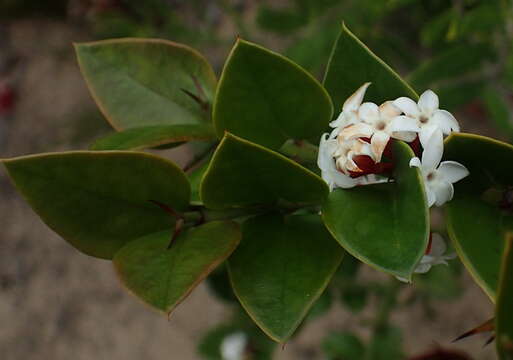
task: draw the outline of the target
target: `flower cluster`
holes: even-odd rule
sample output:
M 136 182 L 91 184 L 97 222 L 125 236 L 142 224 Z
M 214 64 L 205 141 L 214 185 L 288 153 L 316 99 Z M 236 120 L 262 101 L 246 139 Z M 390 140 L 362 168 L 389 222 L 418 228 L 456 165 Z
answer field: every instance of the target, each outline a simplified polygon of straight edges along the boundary
M 365 94 L 370 83 L 365 83 L 351 96 L 346 100 L 338 118 L 330 123 L 333 130 L 322 135 L 319 148 L 318 163 L 323 178 L 329 185 L 330 191 L 338 187 L 347 188 L 387 181 L 394 165 L 390 145 L 394 138 L 409 143 L 417 156 L 410 159 L 410 166 L 419 168 L 423 178 L 428 206 L 440 206 L 452 199 L 454 191 L 453 184 L 470 174 L 464 166 L 454 161 L 442 161 L 444 135 L 459 131 L 459 124 L 450 112 L 440 109 L 438 96 L 431 90 L 424 91 L 417 103 L 410 98 L 400 97 L 392 101 L 387 101 L 380 105 L 363 101 Z M 432 234 L 426 252 L 415 269 L 414 273 L 426 273 L 433 265 L 444 264 L 455 255 L 444 255 L 446 248 L 443 238 L 438 234 Z
M 451 113 L 439 108 L 438 96 L 431 90 L 425 91 L 420 97 L 418 103 L 407 97 L 401 97 L 378 105 L 371 102 L 363 102 L 365 92 L 371 83 L 366 83 L 345 101 L 342 111 L 336 120 L 330 123 L 333 130 L 322 135 L 319 148 L 318 165 L 322 173 L 322 177 L 328 184 L 331 190 L 337 187 L 345 188 L 385 181 L 393 166 L 392 156 L 390 148 L 391 139 L 398 139 L 409 143 L 419 156 L 422 148 L 421 160 L 417 157 L 412 159 L 409 165 L 419 167 L 423 176 L 429 206 L 435 205 L 439 206 L 453 198 L 453 184 L 468 175 L 468 170 L 462 165 L 453 161 L 440 162 L 443 154 L 443 136 L 459 130 L 459 124 Z

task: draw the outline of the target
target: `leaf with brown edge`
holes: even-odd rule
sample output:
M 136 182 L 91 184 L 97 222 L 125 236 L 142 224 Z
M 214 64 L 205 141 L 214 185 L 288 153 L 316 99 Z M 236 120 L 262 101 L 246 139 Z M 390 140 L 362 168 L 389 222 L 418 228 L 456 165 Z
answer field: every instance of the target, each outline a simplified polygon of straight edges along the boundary
M 70 152 L 42 154 L 2 160 L 16 187 L 44 222 L 73 246 L 88 255 L 108 259 L 127 242 L 145 235 L 172 228 L 175 220 L 150 201 L 158 201 L 180 212 L 188 208 L 190 196 L 190 185 L 183 171 L 170 161 L 147 153 L 115 151 L 102 152 L 75 151 Z
M 497 341 L 497 349 L 501 360 L 513 360 L 513 295 L 513 232 L 508 232 L 505 238 L 505 250 L 502 258 L 501 271 L 499 282 L 499 286 L 497 294 L 496 313 L 496 322 L 495 322 Z
M 113 260 L 115 268 L 123 284 L 144 302 L 159 310 L 170 313 L 193 289 L 234 251 L 240 241 L 241 235 L 238 224 L 230 221 L 216 221 L 183 231 L 169 246 L 172 235 L 171 230 L 152 234 L 132 241 L 115 254 Z
M 216 136 L 212 125 L 208 124 L 183 124 L 181 125 L 161 125 L 132 128 L 111 134 L 97 140 L 90 146 L 90 150 L 135 150 L 196 140 L 197 141 L 208 141 L 215 140 Z
M 76 44 L 75 48 L 82 73 L 92 95 L 103 114 L 115 129 L 120 130 L 143 126 L 181 124 L 197 124 L 211 121 L 209 107 L 214 96 L 217 82 L 213 70 L 205 58 L 195 50 L 187 46 L 166 40 L 125 38 Z

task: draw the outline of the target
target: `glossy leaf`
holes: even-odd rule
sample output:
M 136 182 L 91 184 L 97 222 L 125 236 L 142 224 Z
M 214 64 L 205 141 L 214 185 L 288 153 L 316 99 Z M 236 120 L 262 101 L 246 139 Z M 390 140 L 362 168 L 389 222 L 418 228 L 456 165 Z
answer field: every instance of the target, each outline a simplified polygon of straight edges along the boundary
M 201 198 L 206 206 L 213 209 L 274 203 L 280 200 L 294 203 L 315 204 L 320 204 L 328 194 L 328 188 L 325 182 L 317 175 L 278 153 L 233 135 L 227 133 L 221 142 L 204 176 L 200 189 Z
M 154 200 L 161 202 L 179 211 L 185 210 L 188 205 L 190 193 L 190 187 L 184 174 L 177 166 L 166 160 L 149 154 L 132 152 L 78 152 L 58 153 L 21 157 L 3 161 L 15 185 L 43 221 L 73 246 L 86 254 L 102 258 L 111 258 L 117 250 L 129 241 L 147 234 L 171 228 L 175 222 L 168 214 L 149 201 Z
M 96 140 L 90 147 L 91 150 L 135 150 L 171 144 L 196 140 L 215 140 L 216 136 L 213 127 L 208 124 L 186 124 L 182 125 L 162 125 L 139 127 L 117 132 Z
M 151 125 L 192 124 L 202 123 L 209 120 L 209 105 L 215 93 L 216 81 L 214 72 L 203 56 L 190 47 L 164 40 L 128 38 L 77 44 L 76 51 L 82 73 L 94 98 L 107 120 L 118 130 Z
M 364 44 L 342 23 L 341 32 L 333 48 L 324 79 L 324 85 L 331 97 L 337 111 L 341 111 L 340 110 L 344 101 L 362 85 L 366 82 L 373 82 L 366 94 L 366 101 L 370 101 L 379 103 L 402 96 L 406 96 L 415 100 L 419 97 L 412 88 L 402 80 L 400 76 L 395 72 L 377 56 Z
M 238 39 L 225 65 L 220 81 L 214 105 L 213 116 L 217 133 L 221 137 L 226 131 L 275 150 L 279 149 L 287 139 L 308 139 L 317 143 L 322 133 L 326 131 L 333 112 L 332 103 L 326 91 L 310 74 L 286 58 L 257 45 Z
M 503 202 L 513 182 L 513 146 L 482 136 L 467 134 L 453 134 L 446 141 L 444 159 L 456 161 L 466 166 L 471 173 L 468 177 L 455 184 L 454 199 L 447 204 L 446 214 L 448 231 L 457 252 L 462 261 L 477 282 L 494 301 L 498 282 L 500 262 L 504 246 L 504 237 L 507 232 L 513 230 L 513 214 L 506 208 L 500 208 L 508 204 Z
M 323 292 L 340 263 L 344 251 L 329 234 L 317 215 L 293 216 L 282 218 L 278 213 L 250 219 L 243 224 L 243 239 L 238 249 L 228 261 L 229 272 L 234 291 L 242 305 L 254 321 L 269 337 L 278 342 L 285 342 L 299 325 L 313 304 Z
M 333 235 L 345 249 L 355 257 L 370 265 L 393 275 L 409 279 L 418 262 L 424 253 L 427 246 L 429 231 L 429 215 L 423 187 L 423 181 L 418 169 L 409 167 L 409 161 L 414 155 L 409 146 L 402 142 L 395 142 L 393 148 L 393 155 L 395 160 L 394 183 L 363 186 L 345 190 L 339 189 L 331 192 L 322 210 L 324 222 Z
M 113 261 L 117 272 L 124 285 L 143 301 L 159 310 L 170 312 L 212 271 L 232 253 L 240 241 L 240 233 L 239 226 L 232 222 L 211 222 L 195 228 L 188 229 L 173 240 L 168 250 L 172 235 L 171 231 L 158 232 L 132 241 L 115 254 Z
M 511 311 L 513 303 L 513 233 L 508 233 L 505 239 L 505 249 L 501 267 L 501 272 L 497 297 L 496 314 L 496 327 L 497 348 L 501 360 L 513 360 L 513 312 Z

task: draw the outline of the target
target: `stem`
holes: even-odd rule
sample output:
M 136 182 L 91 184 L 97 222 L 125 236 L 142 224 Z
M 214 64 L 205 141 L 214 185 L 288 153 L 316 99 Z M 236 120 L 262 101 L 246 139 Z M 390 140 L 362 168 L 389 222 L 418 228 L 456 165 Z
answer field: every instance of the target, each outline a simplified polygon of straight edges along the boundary
M 381 331 L 386 329 L 388 325 L 389 317 L 396 303 L 396 298 L 401 286 L 401 284 L 397 279 L 391 278 L 380 303 L 378 309 L 377 314 L 372 326 L 372 337 L 365 355 L 365 360 L 373 360 L 375 356 L 381 349 L 377 348 L 378 339 Z
M 197 207 L 195 210 L 183 213 L 182 215 L 187 225 L 188 224 L 197 224 L 197 225 L 208 222 L 213 221 L 232 220 L 248 216 L 257 215 L 262 214 L 269 211 L 269 208 L 265 207 L 260 207 L 241 209 L 213 210 L 202 207 Z

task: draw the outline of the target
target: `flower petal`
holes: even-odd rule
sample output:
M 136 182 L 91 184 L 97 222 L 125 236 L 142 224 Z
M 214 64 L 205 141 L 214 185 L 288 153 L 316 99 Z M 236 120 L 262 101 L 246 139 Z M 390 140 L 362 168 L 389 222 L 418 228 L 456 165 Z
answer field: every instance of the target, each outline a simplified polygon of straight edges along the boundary
M 343 111 L 346 112 L 353 111 L 357 111 L 360 106 L 361 105 L 366 91 L 368 87 L 368 86 L 372 83 L 369 82 L 365 83 L 348 98 L 343 105 Z
M 389 126 L 390 131 L 395 132 L 419 132 L 420 128 L 416 119 L 406 116 L 398 116 L 394 118 L 393 119 Z
M 428 141 L 426 145 L 423 144 L 424 149 L 422 155 L 422 168 L 424 175 L 426 175 L 437 168 L 441 160 L 443 153 L 443 135 L 440 129 L 436 129 L 432 134 Z
M 379 106 L 379 111 L 381 119 L 385 120 L 392 119 L 400 115 L 402 111 L 398 107 L 394 105 L 393 101 L 387 101 L 385 102 Z
M 367 124 L 363 123 L 358 123 L 349 126 L 343 129 L 339 134 L 338 139 L 344 141 L 361 137 L 371 137 L 374 131 L 373 127 Z
M 383 131 L 379 131 L 375 133 L 374 134 L 371 139 L 371 145 L 372 149 L 376 163 L 379 163 L 381 160 L 382 154 L 390 139 L 390 135 L 387 133 Z
M 321 137 L 317 162 L 318 167 L 322 170 L 330 170 L 335 168 L 334 165 L 333 155 L 337 148 L 337 144 L 336 140 L 325 140 L 328 133 L 324 133 Z
M 404 141 L 409 143 L 414 141 L 417 136 L 417 133 L 415 132 L 393 132 L 392 135 L 393 138 Z
M 415 269 L 413 273 L 422 274 L 426 273 L 431 269 L 432 265 L 430 262 L 426 262 L 424 263 L 419 263 Z
M 329 123 L 329 126 L 333 128 L 335 128 L 344 127 L 348 125 L 347 122 L 347 114 L 342 111 L 337 118 Z
M 418 102 L 418 107 L 424 116 L 430 117 L 434 112 L 436 110 L 439 108 L 439 99 L 437 95 L 431 90 L 425 90 L 421 95 Z
M 368 124 L 373 124 L 379 121 L 380 117 L 379 107 L 375 104 L 370 102 L 366 102 L 361 105 L 358 111 L 358 115 L 361 120 L 362 121 Z
M 429 122 L 436 125 L 443 131 L 444 134 L 449 135 L 452 131 L 459 132 L 460 128 L 458 123 L 454 116 L 449 112 L 445 110 L 436 110 L 433 114 Z
M 426 185 L 425 189 L 426 191 L 426 195 L 428 206 L 429 207 L 430 207 L 435 203 L 436 199 L 436 195 L 432 189 L 431 188 L 431 187 Z
M 439 129 L 441 133 L 443 139 L 443 134 L 439 128 L 439 127 L 433 124 L 423 124 L 421 127 L 419 134 L 419 140 L 423 148 L 425 148 L 428 146 L 428 142 L 429 140 L 433 135 L 436 130 Z
M 394 105 L 400 109 L 405 115 L 410 117 L 417 118 L 419 117 L 420 113 L 418 106 L 412 99 L 405 97 L 400 97 L 393 101 Z
M 452 184 L 448 182 L 441 180 L 433 183 L 431 186 L 436 198 L 435 203 L 436 206 L 440 206 L 444 204 L 452 199 L 454 194 L 454 189 Z
M 341 188 L 351 188 L 357 185 L 359 181 L 339 172 L 332 172 L 331 176 L 336 186 L 337 186 Z
M 410 160 L 409 165 L 411 167 L 419 167 L 420 169 L 421 165 L 421 162 L 419 158 L 418 157 L 414 157 Z
M 445 161 L 440 164 L 438 169 L 438 173 L 443 177 L 443 179 L 450 183 L 454 183 L 464 178 L 469 175 L 468 169 L 463 165 L 457 162 L 453 161 Z

